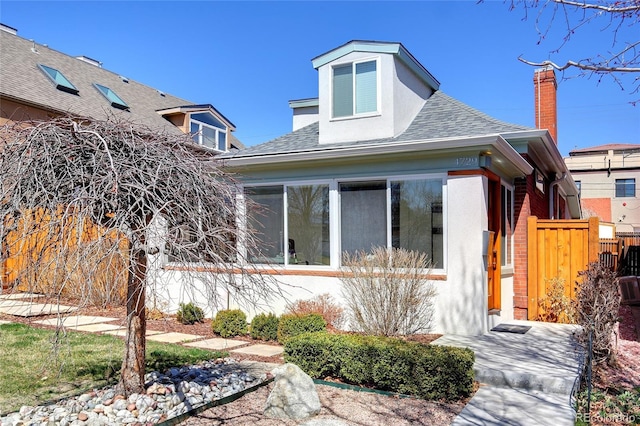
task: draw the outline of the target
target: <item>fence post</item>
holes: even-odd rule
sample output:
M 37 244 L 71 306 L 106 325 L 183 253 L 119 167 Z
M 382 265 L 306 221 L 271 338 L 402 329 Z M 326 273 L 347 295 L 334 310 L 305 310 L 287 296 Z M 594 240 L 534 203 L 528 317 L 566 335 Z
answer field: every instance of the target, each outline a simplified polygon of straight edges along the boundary
M 599 250 L 599 217 L 591 217 L 588 221 L 588 228 L 589 226 L 588 235 L 588 251 L 589 249 L 588 258 L 588 263 L 597 262 L 599 258 L 598 254 Z
M 535 320 L 538 316 L 538 302 L 537 298 L 538 290 L 538 278 L 537 239 L 537 216 L 529 216 L 527 222 L 528 227 L 527 232 L 527 263 L 528 267 L 527 274 L 527 293 L 528 301 L 527 305 L 528 311 L 527 316 L 528 320 Z

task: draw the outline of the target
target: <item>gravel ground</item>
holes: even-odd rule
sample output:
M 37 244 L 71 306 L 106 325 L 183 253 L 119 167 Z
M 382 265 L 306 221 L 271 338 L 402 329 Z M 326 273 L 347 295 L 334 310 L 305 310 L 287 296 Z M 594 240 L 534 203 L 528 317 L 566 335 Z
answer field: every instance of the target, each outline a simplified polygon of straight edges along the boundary
M 322 406 L 321 412 L 313 420 L 328 420 L 339 421 L 343 424 L 372 426 L 379 425 L 448 425 L 463 408 L 465 403 L 446 403 L 430 402 L 418 399 L 391 397 L 377 394 L 340 389 L 323 385 L 316 385 Z M 195 426 L 212 425 L 222 425 L 285 426 L 302 424 L 306 421 L 271 419 L 262 414 L 264 405 L 273 386 L 271 383 L 228 404 L 212 408 L 185 420 L 181 425 Z

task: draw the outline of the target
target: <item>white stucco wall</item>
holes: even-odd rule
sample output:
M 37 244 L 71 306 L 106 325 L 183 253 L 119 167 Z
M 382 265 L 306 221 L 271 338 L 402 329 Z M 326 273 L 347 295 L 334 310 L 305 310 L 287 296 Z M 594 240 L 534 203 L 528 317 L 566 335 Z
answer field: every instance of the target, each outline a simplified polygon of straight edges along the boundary
M 486 267 L 483 255 L 483 231 L 487 229 L 486 178 L 479 176 L 461 176 L 447 178 L 445 231 L 446 245 L 446 279 L 432 281 L 437 291 L 433 332 L 440 333 L 471 335 L 481 334 L 496 322 L 504 321 L 507 317 L 489 317 L 487 311 Z M 227 300 L 226 281 L 227 277 L 210 273 L 187 273 L 156 268 L 150 284 L 159 307 L 173 314 L 181 303 L 192 301 L 204 308 L 208 316 L 213 316 L 218 309 L 241 307 L 247 313 L 250 320 L 257 312 L 231 296 Z M 308 298 L 328 292 L 341 303 L 340 280 L 335 277 L 289 275 L 271 275 L 267 278 L 278 280 L 287 298 L 276 298 L 264 304 L 258 311 L 282 314 L 288 302 Z M 505 277 L 502 290 L 503 315 L 512 315 L 513 280 Z M 237 283 L 242 278 L 236 277 Z
M 313 123 L 318 121 L 319 117 L 319 107 L 315 106 L 313 107 L 307 107 L 297 108 L 293 109 L 293 126 L 292 131 L 294 131 Z
M 395 136 L 405 129 L 421 107 L 430 92 L 412 73 L 401 64 L 396 62 L 392 54 L 378 54 L 367 52 L 352 52 L 333 62 L 323 65 L 318 69 L 319 87 L 319 140 L 320 144 L 375 139 Z M 362 116 L 356 116 L 336 118 L 332 118 L 332 66 L 360 60 L 374 60 L 378 58 L 378 113 Z

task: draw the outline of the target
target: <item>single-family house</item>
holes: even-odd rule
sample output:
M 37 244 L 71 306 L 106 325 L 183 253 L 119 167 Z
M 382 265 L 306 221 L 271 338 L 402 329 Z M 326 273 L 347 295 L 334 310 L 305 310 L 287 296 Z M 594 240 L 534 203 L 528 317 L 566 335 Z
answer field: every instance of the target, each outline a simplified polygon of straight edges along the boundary
M 241 197 L 265 207 L 258 218 L 248 212 L 246 224 L 260 232 L 261 251 L 247 254 L 250 262 L 264 266 L 263 274 L 275 274 L 278 281 L 290 285 L 290 299 L 307 298 L 327 292 L 340 299 L 339 273 L 342 253 L 370 249 L 374 246 L 399 247 L 428 253 L 434 265 L 430 273 L 437 290 L 434 332 L 478 334 L 507 319 L 527 319 L 527 217 L 534 214 L 540 218 L 580 218 L 578 191 L 555 144 L 555 76 L 552 70 L 539 70 L 534 77 L 536 100 L 540 95 L 539 129 L 499 121 L 445 94 L 440 83 L 400 42 L 351 41 L 314 58 L 311 63 L 318 72 L 318 97 L 288 102 L 293 111 L 293 131 L 273 140 L 224 155 L 227 166 L 240 176 L 244 188 Z M 167 287 L 166 299 L 178 302 L 183 296 Z M 181 270 L 180 265 L 165 264 L 165 270 Z M 280 313 L 284 308 L 284 302 L 273 308 Z
M 233 135 L 235 125 L 211 104 L 197 104 L 174 96 L 103 68 L 102 62 L 83 56 L 70 56 L 39 43 L 18 36 L 15 28 L 0 24 L 0 124 L 33 120 L 47 120 L 64 114 L 85 119 L 121 119 L 154 131 L 180 134 L 191 133 L 194 142 L 215 155 L 244 147 Z M 0 264 L 0 280 L 5 287 L 9 284 L 11 273 L 10 260 L 6 259 Z

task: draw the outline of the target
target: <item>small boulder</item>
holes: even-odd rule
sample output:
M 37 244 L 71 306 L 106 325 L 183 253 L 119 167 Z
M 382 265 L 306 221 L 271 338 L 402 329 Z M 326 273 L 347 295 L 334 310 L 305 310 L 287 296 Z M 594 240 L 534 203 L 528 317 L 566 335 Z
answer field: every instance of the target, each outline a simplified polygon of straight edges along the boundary
M 313 380 L 296 365 L 290 363 L 277 367 L 272 372 L 275 385 L 266 402 L 264 413 L 267 417 L 300 420 L 316 415 L 320 412 L 321 406 L 319 398 Z

